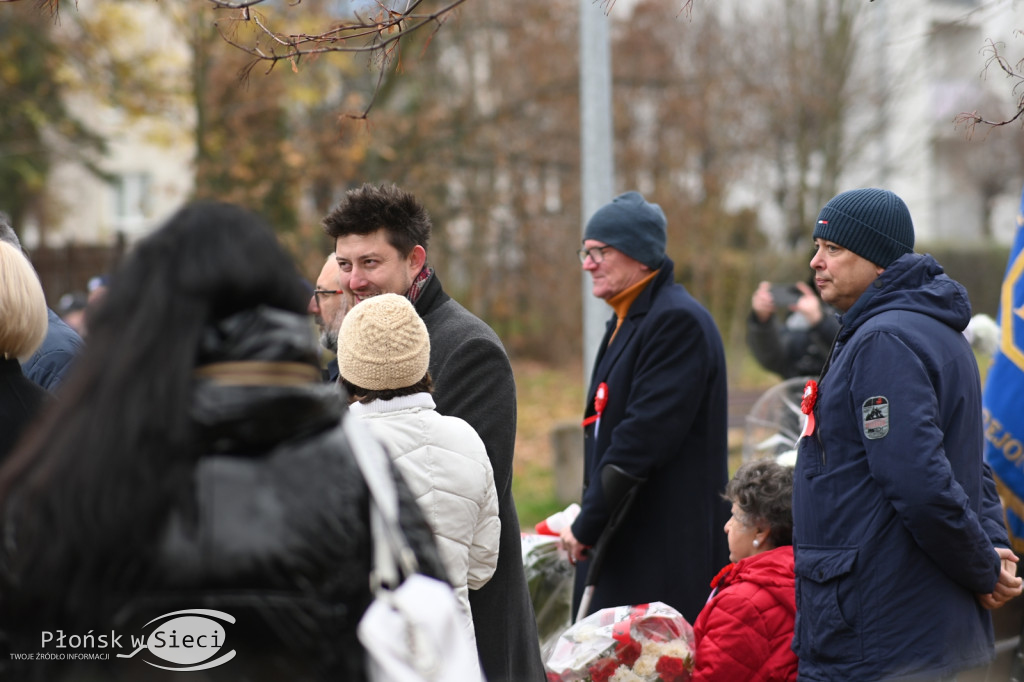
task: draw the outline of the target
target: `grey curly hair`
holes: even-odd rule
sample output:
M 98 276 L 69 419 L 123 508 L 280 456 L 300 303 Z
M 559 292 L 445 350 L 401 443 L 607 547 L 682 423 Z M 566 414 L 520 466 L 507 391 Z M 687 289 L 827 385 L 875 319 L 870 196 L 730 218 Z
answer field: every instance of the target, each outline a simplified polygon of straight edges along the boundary
M 738 506 L 750 525 L 765 525 L 770 529 L 769 539 L 773 547 L 792 545 L 792 509 L 793 469 L 769 459 L 758 459 L 742 464 L 727 485 L 723 497 Z

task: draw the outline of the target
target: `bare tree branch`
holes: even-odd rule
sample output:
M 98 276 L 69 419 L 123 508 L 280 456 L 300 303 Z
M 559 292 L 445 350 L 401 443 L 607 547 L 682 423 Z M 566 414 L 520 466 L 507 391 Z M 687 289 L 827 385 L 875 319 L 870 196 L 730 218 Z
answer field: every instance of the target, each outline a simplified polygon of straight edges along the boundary
M 1016 99 L 1016 112 L 1012 117 L 1002 120 L 990 120 L 979 115 L 977 111 L 969 112 L 963 112 L 954 117 L 954 123 L 956 127 L 965 126 L 967 138 L 971 138 L 978 124 L 994 127 L 1004 126 L 1012 123 L 1024 117 L 1024 60 L 1018 61 L 1014 66 L 999 50 L 1005 45 L 989 40 L 982 52 L 989 55 L 982 71 L 982 76 L 987 78 L 987 73 L 994 63 L 1009 78 L 1015 82 L 1011 91 Z M 1019 30 L 1014 33 L 1020 37 L 1023 32 Z
M 53 14 L 57 14 L 59 0 L 37 0 L 37 5 L 42 9 L 46 9 Z M 22 1 L 20 0 L 0 0 L 0 2 L 10 3 Z
M 36 0 L 37 7 L 41 10 L 44 10 L 50 14 L 51 14 L 55 22 L 59 23 L 59 0 Z M 9 3 L 18 2 L 22 0 L 0 0 L 0 3 Z M 77 8 L 77 0 L 74 1 Z
M 211 0 L 216 8 L 225 9 L 246 9 L 261 3 L 265 0 L 250 0 L 243 2 L 231 2 L 216 0 Z M 296 0 L 290 4 L 294 6 L 301 3 L 301 0 Z
M 261 47 L 258 35 L 254 45 L 246 45 L 236 41 L 228 40 L 232 45 L 245 51 L 260 60 L 274 62 L 330 52 L 384 52 L 391 44 L 399 42 L 404 36 L 414 32 L 427 25 L 441 25 L 443 18 L 467 0 L 452 0 L 434 12 L 416 13 L 416 9 L 424 4 L 425 0 L 414 0 L 404 12 L 395 11 L 378 2 L 379 11 L 372 17 L 365 18 L 357 16 L 354 21 L 340 23 L 320 33 L 288 33 L 275 30 L 255 13 L 248 15 L 258 28 L 261 35 L 270 41 L 272 47 L 268 52 Z M 217 9 L 248 9 L 266 0 L 247 0 L 243 2 L 229 2 L 225 0 L 208 0 Z M 366 41 L 352 46 L 349 41 Z
M 1024 104 L 1022 104 L 1015 115 L 1011 118 L 1005 120 L 995 121 L 986 119 L 974 112 L 958 114 L 954 119 L 955 127 L 966 126 L 966 134 L 969 139 L 973 136 L 976 126 L 981 124 L 993 127 L 998 127 L 1007 125 L 1012 123 L 1024 116 Z
M 409 0 L 402 12 L 392 9 L 382 0 L 375 0 L 377 8 L 371 16 L 366 17 L 356 14 L 353 20 L 337 23 L 318 33 L 296 33 L 280 30 L 271 24 L 266 15 L 253 9 L 267 0 L 208 0 L 215 10 L 242 11 L 235 17 L 225 22 L 217 21 L 215 25 L 223 40 L 232 46 L 250 55 L 254 59 L 243 69 L 242 76 L 247 77 L 258 63 L 268 63 L 267 72 L 271 71 L 279 61 L 287 61 L 294 70 L 302 59 L 335 52 L 362 53 L 377 61 L 378 76 L 376 86 L 369 103 L 360 114 L 350 116 L 359 119 L 366 119 L 384 80 L 385 70 L 396 54 L 403 38 L 425 27 L 432 27 L 432 33 L 436 33 L 444 24 L 449 16 L 467 0 L 448 0 L 434 11 L 423 11 L 428 0 Z M 254 29 L 254 37 L 238 38 L 238 30 L 243 23 Z M 299 5 L 302 0 L 292 0 L 291 7 Z

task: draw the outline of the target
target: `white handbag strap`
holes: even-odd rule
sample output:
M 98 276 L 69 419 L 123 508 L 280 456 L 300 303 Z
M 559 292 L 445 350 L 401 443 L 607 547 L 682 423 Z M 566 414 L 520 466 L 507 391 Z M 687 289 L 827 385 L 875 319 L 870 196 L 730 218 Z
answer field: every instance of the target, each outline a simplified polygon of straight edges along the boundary
M 408 544 L 399 523 L 398 493 L 392 475 L 389 457 L 382 447 L 352 415 L 346 415 L 342 425 L 352 452 L 370 492 L 370 524 L 373 552 L 370 576 L 371 589 L 375 594 L 382 585 L 395 589 L 403 579 L 417 572 L 418 564 L 414 553 Z

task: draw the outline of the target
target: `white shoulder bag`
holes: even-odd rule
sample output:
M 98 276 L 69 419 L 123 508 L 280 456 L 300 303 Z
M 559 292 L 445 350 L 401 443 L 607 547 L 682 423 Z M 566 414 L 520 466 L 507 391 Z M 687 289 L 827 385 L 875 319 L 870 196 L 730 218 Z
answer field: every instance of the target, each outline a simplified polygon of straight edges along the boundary
M 417 561 L 399 525 L 398 498 L 386 452 L 358 421 L 349 416 L 344 419 L 343 427 L 370 493 L 370 516 L 373 556 L 369 580 L 374 599 L 360 620 L 357 631 L 359 639 L 367 653 L 367 673 L 371 682 L 471 682 L 484 680 L 476 650 L 460 625 L 457 598 L 448 584 L 419 573 Z

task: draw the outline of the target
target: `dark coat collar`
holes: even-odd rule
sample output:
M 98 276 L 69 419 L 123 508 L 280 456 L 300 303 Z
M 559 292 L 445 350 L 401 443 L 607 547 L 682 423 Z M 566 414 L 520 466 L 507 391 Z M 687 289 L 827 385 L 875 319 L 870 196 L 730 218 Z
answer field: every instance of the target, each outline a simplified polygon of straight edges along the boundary
M 666 286 L 671 286 L 674 282 L 674 262 L 667 256 L 655 276 L 638 296 L 629 309 L 611 345 L 609 341 L 615 330 L 618 317 L 613 313 L 607 324 L 606 331 L 598 351 L 591 383 L 588 404 L 592 401 L 593 394 L 596 390 L 595 377 L 606 375 L 639 326 L 639 320 L 649 312 L 656 294 Z
M 430 276 L 423 288 L 422 292 L 417 300 L 414 304 L 414 307 L 421 317 L 424 317 L 444 304 L 450 297 L 444 290 L 436 271 L 436 269 Z

